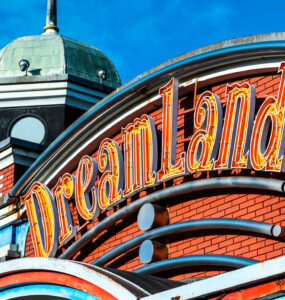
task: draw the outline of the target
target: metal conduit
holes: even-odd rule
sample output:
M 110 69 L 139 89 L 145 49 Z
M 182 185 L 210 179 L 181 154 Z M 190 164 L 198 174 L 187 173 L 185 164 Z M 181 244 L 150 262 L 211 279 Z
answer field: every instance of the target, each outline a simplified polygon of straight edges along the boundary
M 153 274 L 164 271 L 168 270 L 175 269 L 182 267 L 207 266 L 214 266 L 229 267 L 237 269 L 252 265 L 260 262 L 255 260 L 238 257 L 233 256 L 221 255 L 194 255 L 192 256 L 186 256 L 177 258 L 169 259 L 162 261 L 156 262 L 133 271 L 134 273 L 145 274 Z
M 285 47 L 285 42 L 281 40 L 275 41 L 256 42 L 248 44 L 244 44 L 218 49 L 188 57 L 185 54 L 185 58 L 171 63 L 171 59 L 168 63 L 163 64 L 160 69 L 156 70 L 151 73 L 142 74 L 141 78 L 134 80 L 118 89 L 117 93 L 112 93 L 104 98 L 104 101 L 101 101 L 80 117 L 78 121 L 74 123 L 57 138 L 51 144 L 37 159 L 19 180 L 9 192 L 9 196 L 12 198 L 18 197 L 20 193 L 29 183 L 47 164 L 54 165 L 54 161 L 71 147 L 70 144 L 75 136 L 78 141 L 79 136 L 75 134 L 80 131 L 80 137 L 101 119 L 104 118 L 104 114 L 109 108 L 108 114 L 117 108 L 115 104 L 122 105 L 128 101 L 128 95 L 139 90 L 145 85 L 153 83 L 155 81 L 159 83 L 159 79 L 167 75 L 170 77 L 177 72 L 185 73 L 194 68 L 203 63 L 214 66 L 213 60 L 217 60 L 216 65 L 224 61 L 229 62 L 232 58 L 256 55 L 261 56 L 263 52 L 271 53 L 279 53 L 284 51 Z
M 278 225 L 274 225 L 265 223 L 247 220 L 231 219 L 206 219 L 202 220 L 197 220 L 180 223 L 173 224 L 157 228 L 134 238 L 124 243 L 109 251 L 105 254 L 96 260 L 92 263 L 93 265 L 102 266 L 104 265 L 116 257 L 127 251 L 140 244 L 144 241 L 148 239 L 153 239 L 164 236 L 168 236 L 173 234 L 187 232 L 191 232 L 208 229 L 208 230 L 217 229 L 234 230 L 238 230 L 257 233 L 275 237 L 280 237 L 283 233 L 282 227 Z
M 185 183 L 165 189 L 157 191 L 149 195 L 147 195 L 124 207 L 114 213 L 103 220 L 88 231 L 77 240 L 58 257 L 66 259 L 70 258 L 96 236 L 121 219 L 135 212 L 145 203 L 152 203 L 191 192 L 221 188 L 249 188 L 267 190 L 279 192 L 284 192 L 284 181 L 272 179 L 267 179 L 255 177 L 218 177 L 220 178 L 203 179 Z

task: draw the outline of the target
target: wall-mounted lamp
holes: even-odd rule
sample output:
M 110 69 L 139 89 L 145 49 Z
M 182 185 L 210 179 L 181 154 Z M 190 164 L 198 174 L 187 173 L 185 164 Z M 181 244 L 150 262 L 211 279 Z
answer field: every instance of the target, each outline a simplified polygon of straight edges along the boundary
M 25 76 L 27 76 L 27 72 L 30 65 L 29 61 L 25 59 L 21 59 L 23 60 L 20 60 L 19 65 L 20 69 L 22 72 L 26 72 Z
M 101 80 L 105 80 L 106 78 L 106 71 L 104 69 L 100 69 L 97 73 L 97 75 Z

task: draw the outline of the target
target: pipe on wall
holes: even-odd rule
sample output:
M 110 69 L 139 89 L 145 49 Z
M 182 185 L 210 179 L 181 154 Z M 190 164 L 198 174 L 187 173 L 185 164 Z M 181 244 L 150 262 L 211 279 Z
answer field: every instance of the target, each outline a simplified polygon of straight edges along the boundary
M 237 269 L 249 266 L 257 263 L 260 261 L 255 260 L 238 257 L 233 256 L 219 255 L 195 255 L 191 256 L 187 256 L 169 259 L 162 261 L 156 262 L 133 271 L 134 273 L 145 274 L 149 274 L 149 275 L 168 270 L 175 269 L 182 267 L 207 266 L 214 266 L 229 267 Z
M 232 230 L 238 230 L 242 231 L 262 234 L 274 237 L 281 237 L 284 231 L 281 226 L 275 225 L 259 222 L 247 220 L 233 219 L 203 219 L 201 220 L 196 220 L 168 225 L 166 226 L 160 227 L 129 240 L 104 254 L 92 263 L 94 265 L 102 266 L 118 256 L 140 244 L 144 241 L 150 239 L 154 239 L 171 235 L 178 233 L 193 232 L 201 230 L 211 230 L 215 229 Z
M 66 259 L 70 258 L 89 242 L 91 240 L 99 234 L 114 224 L 118 221 L 139 210 L 140 207 L 145 203 L 151 203 L 193 192 L 213 189 L 228 188 L 245 188 L 267 190 L 278 192 L 284 192 L 284 181 L 272 179 L 253 177 L 220 177 L 218 178 L 204 179 L 193 181 L 170 187 L 166 189 L 160 190 L 145 196 L 126 206 L 115 212 L 96 225 L 84 234 L 70 246 L 58 257 Z

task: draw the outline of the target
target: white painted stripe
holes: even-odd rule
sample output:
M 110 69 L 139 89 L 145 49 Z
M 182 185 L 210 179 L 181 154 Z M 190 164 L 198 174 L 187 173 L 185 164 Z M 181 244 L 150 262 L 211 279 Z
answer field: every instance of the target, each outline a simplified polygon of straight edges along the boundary
M 0 230 L 1 228 L 1 227 L 6 226 L 11 223 L 19 219 L 19 213 L 15 213 L 5 218 L 0 220 Z
M 7 206 L 3 208 L 0 210 L 0 215 L 2 216 L 9 213 L 13 208 L 11 206 Z
M 199 81 L 206 81 L 213 78 L 217 78 L 222 77 L 226 75 L 237 73 L 246 72 L 248 73 L 251 70 L 263 70 L 276 68 L 276 70 L 278 70 L 280 66 L 280 62 L 276 63 L 255 64 L 248 66 L 244 66 L 230 69 L 226 69 L 222 71 L 209 74 L 210 75 L 203 76 L 199 78 Z
M 14 163 L 17 163 L 26 166 L 30 166 L 35 160 L 39 155 L 38 153 L 30 151 L 27 151 L 20 148 L 14 148 L 10 147 L 0 153 L 0 170 L 2 170 Z M 0 176 L 0 180 L 2 179 Z
M 221 292 L 241 286 L 244 288 L 254 282 L 260 282 L 272 277 L 284 274 L 285 270 L 285 256 L 277 258 L 232 271 L 218 275 L 213 277 L 188 284 L 164 292 L 158 293 L 154 295 L 141 298 L 141 300 L 152 300 L 171 299 L 176 297 L 180 297 L 180 299 L 200 299 L 217 292 Z
M 3 85 L 5 84 L 0 85 L 0 98 L 2 93 L 6 93 L 10 92 L 13 93 L 23 91 L 27 91 L 29 92 L 34 91 L 51 90 L 62 89 L 66 89 L 67 87 L 67 82 L 53 82 L 51 83 L 40 83 L 26 84 L 28 83 L 20 84 L 16 84 L 10 85 L 12 84 Z
M 107 277 L 104 273 L 100 273 L 100 267 L 93 267 L 89 265 L 88 266 L 71 261 L 58 259 L 46 258 L 32 257 L 34 258 L 27 257 L 22 259 L 13 260 L 1 263 L 0 275 L 4 275 L 8 273 L 14 272 L 18 272 L 26 270 L 38 270 L 40 265 L 40 270 L 44 270 L 62 273 L 66 274 L 80 278 L 89 282 L 99 287 L 113 295 L 117 298 L 124 300 L 129 299 L 127 300 L 137 299 L 137 297 L 123 286 L 119 284 L 108 276 Z M 123 278 L 113 273 L 111 273 L 114 277 L 118 277 L 125 281 L 126 285 L 129 281 Z M 129 283 L 133 286 L 135 284 Z M 140 290 L 143 290 L 141 287 Z M 148 294 L 144 289 L 147 295 Z
M 22 98 L 26 98 L 47 97 L 61 97 L 66 95 L 66 91 L 68 90 L 63 89 L 61 90 L 43 90 L 39 91 L 36 93 L 32 91 L 22 92 L 6 93 L 2 93 L 1 92 L 0 97 L 2 103 L 2 99 L 9 100 L 9 99 L 13 99 L 17 100 Z
M 251 70 L 262 70 L 266 71 L 266 69 L 274 69 L 278 70 L 280 66 L 280 62 L 276 62 L 277 63 L 275 63 L 253 64 L 249 66 L 240 66 L 235 68 L 227 69 L 218 72 L 214 72 L 197 78 L 197 82 L 206 81 L 215 78 L 217 78 L 236 73 L 248 72 Z M 196 78 L 179 84 L 179 87 L 184 87 L 189 86 L 195 84 Z
M 59 98 L 43 99 L 36 99 L 22 100 L 16 99 L 9 101 L 1 100 L 0 98 L 0 108 L 18 107 L 35 106 L 45 106 L 61 104 L 65 104 L 66 99 L 64 96 L 63 98 Z
M 1 159 L 10 155 L 11 153 L 12 155 L 12 148 L 11 147 L 1 152 L 0 153 L 0 159 Z
M 2 170 L 13 164 L 15 162 L 13 154 L 11 152 L 11 154 L 5 157 L 6 158 L 1 158 L 0 163 L 0 170 Z
M 67 82 L 51 82 L 53 83 L 49 83 L 23 84 L 16 84 L 12 85 L 10 84 L 4 85 L 0 85 L 0 99 L 4 97 L 2 96 L 8 94 L 22 93 L 24 94 L 33 92 L 32 93 L 33 95 L 37 94 L 37 91 L 41 93 L 45 91 L 50 91 L 54 92 L 58 91 L 63 90 L 63 91 L 68 90 L 74 91 L 81 94 L 89 95 L 96 98 L 102 98 L 107 95 L 106 94 L 106 93 L 86 87 L 78 85 L 73 83 Z

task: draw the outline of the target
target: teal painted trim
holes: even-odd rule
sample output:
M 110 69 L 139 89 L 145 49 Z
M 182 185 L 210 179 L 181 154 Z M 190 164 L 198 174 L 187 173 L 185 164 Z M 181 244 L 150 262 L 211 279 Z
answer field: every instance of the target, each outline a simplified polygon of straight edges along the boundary
M 26 240 L 29 227 L 29 222 L 27 221 L 22 222 L 24 223 L 10 225 L 2 229 L 0 229 L 0 248 L 7 245 L 11 244 L 15 244 L 18 245 L 18 250 L 22 256 L 20 257 L 24 257 Z
M 20 257 L 24 257 L 25 255 L 25 248 L 28 231 L 30 226 L 28 221 L 25 221 L 25 222 L 16 227 L 16 241 L 15 241 L 18 246 L 18 250 L 20 253 Z
M 9 193 L 10 198 L 17 197 L 37 172 L 45 163 L 48 158 L 50 164 L 54 158 L 54 153 L 64 145 L 64 143 L 70 139 L 72 144 L 72 136 L 83 128 L 89 122 L 104 111 L 117 103 L 122 99 L 131 93 L 141 89 L 141 87 L 167 76 L 175 76 L 175 72 L 179 72 L 179 75 L 189 72 L 189 68 L 185 67 L 195 64 L 195 69 L 198 70 L 200 64 L 207 63 L 211 64 L 214 68 L 214 62 L 208 62 L 214 60 L 223 59 L 223 62 L 230 62 L 233 56 L 236 60 L 238 56 L 246 55 L 248 57 L 258 54 L 265 56 L 268 53 L 275 53 L 285 52 L 285 41 L 271 41 L 269 42 L 261 42 L 241 45 L 215 50 L 195 56 L 188 57 L 186 58 L 168 65 L 163 66 L 158 70 L 146 75 L 140 79 L 122 87 L 119 91 L 108 96 L 83 115 L 78 121 L 74 123 L 55 140 L 38 158 L 18 181 Z M 123 104 L 123 99 L 120 103 Z
M 29 285 L 23 285 L 19 287 L 12 286 L 7 289 L 0 291 L 0 298 L 8 300 L 11 299 L 16 299 L 20 297 L 35 296 L 51 296 L 64 298 L 76 300 L 99 300 L 101 299 L 82 291 L 68 287 L 52 284 L 33 284 Z
M 2 229 L 0 229 L 0 248 L 6 245 L 15 243 L 15 229 L 13 224 Z

